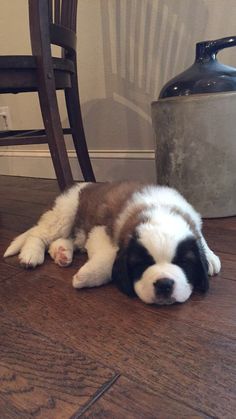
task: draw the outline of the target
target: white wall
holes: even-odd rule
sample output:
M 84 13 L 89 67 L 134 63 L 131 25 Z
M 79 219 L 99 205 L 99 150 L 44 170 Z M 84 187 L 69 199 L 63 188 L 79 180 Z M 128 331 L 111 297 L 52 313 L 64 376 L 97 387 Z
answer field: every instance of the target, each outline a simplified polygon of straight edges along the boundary
M 137 170 L 141 177 L 145 175 L 149 180 L 155 180 L 155 170 L 153 156 L 154 142 L 150 114 L 150 103 L 157 98 L 162 85 L 172 77 L 188 67 L 194 61 L 195 43 L 202 40 L 218 38 L 235 34 L 236 0 L 79 0 L 78 15 L 78 62 L 80 91 L 83 115 L 88 145 L 93 157 L 93 161 L 98 179 L 123 177 L 134 177 L 138 175 L 131 172 L 130 159 L 125 163 L 125 155 L 136 162 L 132 171 Z M 27 0 L 1 0 L 0 31 L 0 54 L 30 54 L 27 4 Z M 42 127 L 42 123 L 36 94 L 24 94 L 20 95 L 0 95 L 0 106 L 9 105 L 14 128 Z M 47 146 L 35 146 L 26 148 L 26 161 L 21 168 L 22 155 L 11 157 L 8 149 L 7 153 L 0 150 L 0 173 L 24 174 L 40 176 L 40 168 L 33 170 L 34 163 L 27 168 L 28 160 L 33 158 L 32 149 L 35 150 L 35 157 L 42 159 L 37 152 Z M 221 53 L 220 57 L 225 63 L 236 66 L 236 47 Z M 59 100 L 64 126 L 67 122 L 63 95 L 59 93 Z M 44 168 L 42 175 L 53 175 Z M 117 149 L 128 153 L 117 155 Z M 79 177 L 79 171 L 75 169 L 75 175 Z M 107 149 L 114 154 L 106 154 Z M 68 140 L 69 150 L 71 145 Z M 142 150 L 147 153 L 142 155 Z

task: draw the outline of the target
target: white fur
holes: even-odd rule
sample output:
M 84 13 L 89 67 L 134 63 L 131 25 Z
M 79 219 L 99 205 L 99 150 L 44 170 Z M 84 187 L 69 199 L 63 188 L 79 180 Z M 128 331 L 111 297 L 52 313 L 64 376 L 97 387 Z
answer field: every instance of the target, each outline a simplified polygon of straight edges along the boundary
M 22 235 L 16 238 L 5 252 L 4 257 L 10 256 L 20 252 L 19 259 L 21 263 L 27 267 L 34 267 L 43 263 L 44 259 L 45 249 L 54 241 L 59 238 L 66 238 L 70 235 L 72 226 L 76 215 L 79 203 L 79 193 L 83 188 L 87 186 L 87 182 L 83 184 L 77 184 L 73 186 L 67 191 L 58 197 L 56 200 L 53 208 L 42 215 L 37 224 L 37 225 L 30 229 Z
M 202 222 L 200 216 L 190 204 L 185 200 L 183 196 L 179 194 L 176 190 L 168 187 L 162 186 L 146 186 L 142 191 L 134 193 L 131 201 L 127 203 L 127 204 L 122 212 L 119 216 L 116 223 L 116 237 L 118 237 L 121 229 L 125 222 L 129 217 L 133 209 L 139 205 L 146 204 L 152 212 L 152 217 L 158 218 L 167 212 L 171 212 L 173 206 L 180 209 L 183 212 L 189 215 L 193 221 L 200 234 Z
M 138 203 L 146 203 L 151 206 L 155 205 L 158 208 L 165 208 L 170 211 L 174 207 L 172 206 L 179 208 L 183 213 L 189 214 L 197 228 L 200 230 L 202 224 L 201 217 L 196 211 L 185 199 L 180 193 L 175 190 L 175 189 L 163 186 L 148 186 L 141 192 L 139 192 L 134 195 L 134 200 Z
M 58 240 L 54 241 L 50 244 L 48 252 L 55 263 L 62 267 L 64 267 L 68 266 L 72 263 L 74 246 L 73 241 L 72 239 L 56 239 Z
M 143 212 L 150 217 L 150 221 L 139 225 L 137 229 L 140 239 L 141 244 L 145 247 L 154 259 L 159 263 L 166 260 L 171 261 L 174 257 L 177 245 L 188 236 L 192 236 L 192 233 L 188 225 L 183 218 L 178 215 L 159 209 L 152 208 L 151 210 Z
M 167 303 L 161 299 L 159 299 L 155 293 L 154 283 L 163 278 L 174 278 L 174 286 L 173 291 L 171 295 L 171 303 L 176 302 L 182 303 L 188 299 L 192 292 L 192 286 L 188 282 L 186 277 L 184 273 L 178 266 L 168 263 L 159 263 L 151 266 L 145 271 L 140 280 L 139 280 L 134 284 L 134 288 L 136 293 L 142 301 L 148 304 L 159 303 L 157 304 Z
M 81 250 L 79 251 L 85 251 L 86 253 L 85 245 L 87 238 L 87 237 L 84 230 L 82 229 L 75 229 L 75 233 L 74 246 L 76 248 Z
M 221 269 L 221 263 L 219 258 L 209 247 L 204 237 L 201 234 L 201 240 L 206 256 L 208 263 L 208 274 L 211 276 L 213 276 L 219 273 Z
M 111 239 L 107 233 L 105 226 L 95 226 L 91 231 L 86 242 L 85 247 L 87 251 L 89 260 L 79 270 L 73 277 L 73 285 L 75 288 L 92 287 L 102 285 L 111 280 L 111 276 L 113 264 L 116 256 L 117 248 L 112 242 Z
M 29 235 L 26 240 L 23 246 L 22 247 L 19 257 L 20 263 L 26 267 L 34 267 L 38 265 L 41 265 L 44 261 L 45 246 L 44 243 L 41 238 Z
M 179 192 L 172 188 L 161 186 L 147 186 L 140 192 L 134 193 L 132 200 L 128 202 L 121 214 L 119 216 L 116 223 L 115 234 L 116 239 L 118 239 L 120 231 L 125 222 L 130 216 L 134 207 L 145 204 L 149 206 L 149 210 L 145 213 L 150 216 L 151 224 L 159 223 L 172 213 L 174 218 L 177 217 L 180 222 L 179 231 L 179 239 L 181 235 L 183 239 L 185 233 L 192 235 L 186 221 L 184 226 L 184 221 L 182 217 L 178 216 L 175 211 L 172 210 L 173 206 L 178 209 L 183 213 L 187 214 L 193 222 L 197 232 L 201 238 L 202 244 L 205 251 L 209 267 L 208 272 L 211 276 L 218 274 L 221 268 L 220 258 L 212 252 L 203 236 L 201 232 L 202 222 L 200 214 L 191 206 Z M 173 244 L 169 239 L 169 243 L 164 245 L 163 251 L 166 250 L 173 253 L 174 245 L 178 240 L 174 239 Z M 168 220 L 163 226 L 164 236 L 166 231 L 171 230 L 171 224 Z M 176 236 L 176 229 L 179 226 L 176 224 L 173 230 L 173 236 Z M 151 235 L 148 240 L 151 246 Z M 170 249 L 166 248 L 170 245 Z M 182 233 L 180 230 L 182 227 Z
M 12 256 L 18 253 L 19 253 L 25 242 L 27 237 L 30 233 L 31 229 L 27 231 L 18 236 L 12 241 L 10 245 L 5 252 L 3 256 L 5 258 Z
M 154 283 L 160 279 L 167 278 L 174 280 L 174 285 L 171 297 L 172 302 L 183 302 L 187 300 L 191 294 L 192 288 L 187 279 L 183 271 L 177 266 L 171 263 L 175 255 L 176 249 L 179 243 L 188 237 L 192 237 L 193 235 L 187 223 L 180 215 L 172 213 L 168 210 L 164 210 L 160 207 L 157 209 L 153 208 L 145 212 L 146 216 L 148 214 L 150 221 L 139 225 L 137 230 L 139 238 L 138 240 L 148 251 L 156 263 L 145 271 L 141 279 L 136 282 L 134 287 L 137 294 L 143 301 L 150 304 L 155 303 L 161 304 L 162 300 L 158 298 L 155 292 Z

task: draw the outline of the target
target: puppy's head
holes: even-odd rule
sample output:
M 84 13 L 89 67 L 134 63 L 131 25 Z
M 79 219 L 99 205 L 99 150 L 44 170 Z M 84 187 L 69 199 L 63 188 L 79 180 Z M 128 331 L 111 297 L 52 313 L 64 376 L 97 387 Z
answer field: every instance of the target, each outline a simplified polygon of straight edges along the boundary
M 120 290 L 130 296 L 137 295 L 144 303 L 153 304 L 168 305 L 177 302 L 181 303 L 187 300 L 194 289 L 203 292 L 207 292 L 208 286 L 207 261 L 200 243 L 193 236 L 189 231 L 183 231 L 181 235 L 178 230 L 175 235 L 172 230 L 168 228 L 158 228 L 161 226 L 141 225 L 131 239 L 126 247 L 121 247 L 117 253 L 117 256 L 113 266 L 112 277 L 114 281 Z

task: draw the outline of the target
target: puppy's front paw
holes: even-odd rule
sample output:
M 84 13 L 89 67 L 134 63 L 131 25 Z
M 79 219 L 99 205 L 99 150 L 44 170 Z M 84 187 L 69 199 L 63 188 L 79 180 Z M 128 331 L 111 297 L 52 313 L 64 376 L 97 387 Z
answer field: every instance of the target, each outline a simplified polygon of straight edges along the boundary
M 108 272 L 105 264 L 105 272 L 104 269 L 104 262 L 102 262 L 102 264 L 97 263 L 97 261 L 89 261 L 81 267 L 78 272 L 74 275 L 72 283 L 74 288 L 95 287 L 105 284 L 111 280 L 111 272 Z
M 219 273 L 221 269 L 221 263 L 219 257 L 210 250 L 211 251 L 207 252 L 207 255 L 206 255 L 208 263 L 208 274 L 211 276 L 215 275 Z
M 43 264 L 44 260 L 44 250 L 40 249 L 38 249 L 35 253 L 34 249 L 27 248 L 23 248 L 19 256 L 19 260 L 21 265 L 27 269 L 34 268 L 39 265 Z
M 38 238 L 34 237 L 29 237 L 31 238 L 27 239 L 25 245 L 23 246 L 21 251 L 19 255 L 19 260 L 22 266 L 26 268 L 34 268 L 38 265 L 39 265 L 43 264 L 44 260 L 45 252 L 45 246 L 42 240 Z
M 94 286 L 93 278 L 93 274 L 88 267 L 88 263 L 87 263 L 79 269 L 79 271 L 74 275 L 72 280 L 72 284 L 74 288 L 79 288 L 90 287 Z
M 48 252 L 55 263 L 62 267 L 66 267 L 70 265 L 72 263 L 73 251 L 73 245 L 71 241 L 66 239 L 58 239 L 50 245 L 49 250 Z

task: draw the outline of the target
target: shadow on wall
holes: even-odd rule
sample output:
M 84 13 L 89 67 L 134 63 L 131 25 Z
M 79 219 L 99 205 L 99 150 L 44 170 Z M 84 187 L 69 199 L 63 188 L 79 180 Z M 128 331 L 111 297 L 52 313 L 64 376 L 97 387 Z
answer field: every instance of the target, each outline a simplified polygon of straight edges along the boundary
M 153 135 L 150 112 L 150 103 L 158 97 L 160 89 L 166 81 L 190 65 L 194 59 L 194 46 L 199 37 L 203 36 L 208 17 L 208 12 L 204 0 L 100 0 L 100 4 L 106 98 L 96 100 L 86 103 L 83 107 L 83 111 L 87 137 L 93 141 L 96 148 L 107 149 L 153 149 Z

